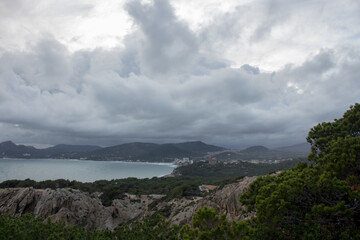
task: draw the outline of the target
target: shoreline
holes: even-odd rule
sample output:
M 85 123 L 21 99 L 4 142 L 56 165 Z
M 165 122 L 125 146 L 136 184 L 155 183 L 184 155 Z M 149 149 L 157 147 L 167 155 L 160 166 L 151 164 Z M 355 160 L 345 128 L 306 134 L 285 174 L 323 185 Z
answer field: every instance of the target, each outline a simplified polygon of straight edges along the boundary
M 115 163 L 119 162 L 124 163 L 141 163 L 145 164 L 164 165 L 171 166 L 175 168 L 177 168 L 179 165 L 173 162 L 155 162 L 143 161 L 123 160 L 103 160 L 85 159 L 65 158 L 22 158 L 2 157 L 0 160 L 2 159 L 7 160 L 17 160 L 15 159 L 22 160 L 57 160 L 76 161 L 81 161 L 100 162 L 110 162 Z

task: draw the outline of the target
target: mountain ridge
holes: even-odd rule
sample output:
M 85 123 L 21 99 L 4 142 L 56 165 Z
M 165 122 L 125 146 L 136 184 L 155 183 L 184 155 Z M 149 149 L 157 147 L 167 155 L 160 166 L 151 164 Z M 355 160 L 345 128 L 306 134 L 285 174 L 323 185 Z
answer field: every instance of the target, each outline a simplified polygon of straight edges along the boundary
M 172 143 L 161 144 L 149 143 L 138 142 L 121 144 L 119 145 L 103 148 L 96 151 L 90 152 L 87 158 L 96 159 L 103 160 L 101 159 L 116 160 L 130 160 L 134 161 L 138 160 L 147 161 L 163 161 L 168 162 L 173 161 L 174 158 L 195 157 L 200 157 L 204 155 L 208 152 L 214 152 L 218 151 L 225 150 L 225 148 L 220 147 L 203 143 L 199 141 L 193 141 L 195 142 Z M 85 158 L 85 155 L 81 156 Z
M 76 145 L 60 144 L 43 149 L 38 149 L 32 146 L 17 145 L 11 141 L 0 142 L 0 156 L 14 158 L 65 158 L 84 159 L 104 161 L 109 160 L 133 161 L 168 162 L 172 162 L 177 158 L 181 159 L 185 158 L 200 159 L 210 155 L 221 161 L 225 160 L 238 159 L 250 160 L 255 159 L 281 159 L 293 157 L 305 157 L 309 151 L 309 144 L 305 143 L 296 144 L 291 146 L 287 146 L 274 149 L 270 149 L 264 146 L 254 146 L 241 150 L 229 150 L 225 148 L 213 145 L 207 144 L 201 141 L 193 141 L 178 143 L 167 143 L 163 144 L 140 142 L 127 143 L 106 147 L 102 147 L 94 145 Z
M 207 144 L 200 141 L 177 143 L 170 143 L 162 144 L 138 142 L 128 143 L 102 148 L 98 146 L 88 145 L 74 145 L 60 144 L 44 149 L 37 149 L 31 146 L 17 145 L 11 141 L 0 143 L 0 154 L 4 157 L 31 158 L 73 158 L 99 160 L 114 160 L 149 161 L 172 162 L 174 158 L 195 157 L 200 157 L 204 155 L 208 152 L 213 152 L 225 150 L 225 148 Z

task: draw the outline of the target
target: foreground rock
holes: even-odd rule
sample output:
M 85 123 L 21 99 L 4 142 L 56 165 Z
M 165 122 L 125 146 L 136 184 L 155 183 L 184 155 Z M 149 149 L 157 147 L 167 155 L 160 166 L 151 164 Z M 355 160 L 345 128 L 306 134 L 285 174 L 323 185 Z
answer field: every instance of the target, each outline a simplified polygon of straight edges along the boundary
M 107 207 L 103 206 L 99 198 L 100 194 L 91 194 L 72 189 L 58 189 L 54 190 L 50 189 L 14 188 L 0 189 L 0 214 L 10 214 L 14 216 L 20 216 L 26 213 L 34 213 L 36 217 L 50 218 L 53 221 L 63 221 L 77 225 L 84 226 L 87 230 L 108 228 L 113 229 L 121 224 L 134 220 L 150 216 L 159 212 L 163 213 L 172 224 L 177 224 L 190 223 L 196 211 L 203 206 L 210 206 L 218 209 L 220 213 L 226 213 L 228 220 L 242 220 L 255 214 L 246 215 L 242 215 L 240 210 L 242 206 L 238 200 L 241 193 L 245 191 L 250 183 L 254 181 L 256 177 L 249 178 L 247 177 L 237 182 L 227 185 L 203 198 L 199 197 L 190 198 L 174 199 L 167 201 L 157 201 L 154 207 L 150 205 L 153 201 L 161 199 L 163 195 L 145 195 L 139 196 L 131 195 L 127 195 L 122 199 L 117 199 L 112 202 L 112 205 Z
M 102 205 L 100 200 L 80 191 L 71 189 L 61 189 L 53 190 L 49 189 L 41 190 L 30 188 L 10 188 L 8 189 L 0 189 L 0 212 L 16 216 L 20 216 L 25 213 L 32 212 L 38 217 L 50 218 L 53 221 L 61 220 L 67 222 L 83 226 L 88 230 L 96 228 L 112 228 L 113 223 L 110 210 Z
M 245 192 L 245 191 L 253 181 L 255 181 L 257 177 L 246 177 L 241 180 L 235 183 L 226 185 L 221 189 L 206 197 L 201 201 L 199 203 L 196 210 L 204 206 L 209 206 L 218 209 L 221 214 L 226 214 L 229 221 L 235 220 L 237 221 L 246 219 L 255 215 L 255 213 L 249 213 L 244 215 L 241 210 L 244 210 L 244 206 L 240 203 L 239 198 L 241 194 Z
M 239 201 L 239 197 L 249 186 L 257 177 L 246 177 L 234 183 L 226 185 L 223 188 L 213 192 L 207 196 L 203 198 L 195 198 L 190 201 L 187 199 L 174 199 L 167 204 L 172 207 L 171 214 L 168 218 L 168 220 L 175 224 L 191 223 L 193 217 L 197 210 L 205 206 L 213 207 L 213 208 L 217 209 L 220 214 L 225 214 L 229 221 L 235 220 L 237 221 L 246 219 L 255 215 L 255 212 L 246 214 L 243 214 L 240 210 L 245 208 Z M 161 205 L 156 206 L 161 208 Z

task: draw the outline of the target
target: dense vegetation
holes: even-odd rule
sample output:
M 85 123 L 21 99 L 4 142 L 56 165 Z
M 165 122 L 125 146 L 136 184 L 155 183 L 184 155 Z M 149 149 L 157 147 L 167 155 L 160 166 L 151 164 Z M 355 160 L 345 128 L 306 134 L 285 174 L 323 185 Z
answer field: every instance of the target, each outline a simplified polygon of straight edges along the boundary
M 7 215 L 0 215 L 0 240 L 7 240 L 23 239 L 30 240 L 53 240 L 57 239 L 90 240 L 100 239 L 104 240 L 109 239 L 125 240 L 134 239 L 138 240 L 147 239 L 160 240 L 175 239 L 179 239 L 179 226 L 172 226 L 160 216 L 140 222 L 135 223 L 131 226 L 125 225 L 118 227 L 115 231 L 103 230 L 102 231 L 96 230 L 87 233 L 84 228 L 61 222 L 56 222 L 54 223 L 40 218 L 36 218 L 31 214 L 26 214 L 21 217 L 14 217 Z
M 240 198 L 241 202 L 247 206 L 247 211 L 257 211 L 256 217 L 245 221 L 228 223 L 224 215 L 220 216 L 215 209 L 204 207 L 195 214 L 192 225 L 176 226 L 171 226 L 160 217 L 147 220 L 129 225 L 120 226 L 114 232 L 104 231 L 97 231 L 86 233 L 80 228 L 64 225 L 60 223 L 44 223 L 29 216 L 18 218 L 6 216 L 0 216 L 0 235 L 7 239 L 15 239 L 7 236 L 14 236 L 25 239 L 46 239 L 43 235 L 53 239 L 154 239 L 296 239 L 360 239 L 360 104 L 355 104 L 344 115 L 342 119 L 336 119 L 332 122 L 319 124 L 310 130 L 307 140 L 312 146 L 312 152 L 309 156 L 310 163 L 300 163 L 292 169 L 283 171 L 277 175 L 259 177 Z
M 216 164 L 211 165 L 206 162 L 198 162 L 191 165 L 184 166 L 176 168 L 174 172 L 182 176 L 201 177 L 206 177 L 211 176 L 221 178 L 227 177 L 250 176 L 255 176 L 264 175 L 281 170 L 288 169 L 295 166 L 298 163 L 306 160 L 303 158 L 298 158 L 296 159 L 283 161 L 279 163 L 259 163 L 257 164 L 244 161 L 237 163 L 224 163 L 220 162 Z
M 259 177 L 240 198 L 241 202 L 247 205 L 249 210 L 257 210 L 257 217 L 247 223 L 252 231 L 252 237 L 260 239 L 264 238 L 269 239 L 360 239 L 360 230 L 358 230 L 360 222 L 360 134 L 360 104 L 355 104 L 345 113 L 341 119 L 336 119 L 332 122 L 321 123 L 311 129 L 307 139 L 312 146 L 312 151 L 308 158 L 313 164 L 301 163 L 293 169 L 283 172 L 277 176 Z

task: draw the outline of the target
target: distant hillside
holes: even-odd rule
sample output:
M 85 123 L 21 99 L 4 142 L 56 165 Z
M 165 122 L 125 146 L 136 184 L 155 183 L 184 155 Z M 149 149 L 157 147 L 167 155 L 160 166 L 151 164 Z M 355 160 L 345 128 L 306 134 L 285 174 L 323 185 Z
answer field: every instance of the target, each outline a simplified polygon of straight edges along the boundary
M 31 146 L 17 145 L 11 141 L 8 141 L 0 143 L 0 154 L 2 157 L 21 158 L 25 157 L 26 158 L 49 158 L 62 157 L 69 158 L 75 154 L 87 152 L 97 150 L 102 148 L 98 146 L 84 145 L 70 145 L 62 144 L 47 148 L 43 149 L 36 149 L 35 147 Z
M 241 150 L 228 150 L 222 147 L 207 144 L 200 141 L 177 143 L 159 144 L 138 142 L 122 144 L 114 146 L 102 148 L 98 146 L 88 145 L 75 145 L 61 144 L 51 147 L 43 149 L 37 149 L 31 146 L 17 145 L 10 141 L 0 143 L 0 157 L 21 158 L 80 158 L 96 160 L 120 160 L 166 162 L 171 162 L 176 158 L 182 158 L 186 157 L 198 159 L 207 155 L 216 158 L 221 161 L 240 160 L 275 160 L 302 157 L 306 157 L 310 150 L 309 144 L 305 143 L 285 147 L 274 149 L 269 149 L 263 146 L 254 146 Z
M 86 154 L 81 154 L 81 156 L 91 159 L 98 160 L 129 160 L 152 161 L 171 162 L 174 158 L 193 157 L 197 157 L 204 156 L 208 152 L 212 152 L 216 151 L 225 150 L 224 148 L 206 144 L 197 140 L 196 142 L 173 143 L 165 144 L 143 143 L 139 142 L 123 144 L 115 146 L 100 149 L 100 150 L 90 152 Z
M 307 156 L 307 153 L 302 152 L 290 151 L 285 151 L 285 149 L 282 151 L 275 149 L 275 150 L 267 148 L 263 146 L 254 146 L 241 150 L 227 150 L 219 152 L 215 154 L 211 154 L 211 157 L 213 157 L 220 161 L 226 161 L 241 160 L 245 161 L 256 160 L 283 160 L 288 159 L 303 158 Z
M 0 156 L 1 154 L 4 158 L 6 156 L 21 157 L 28 154 L 33 154 L 39 151 L 39 150 L 31 146 L 17 145 L 11 141 L 8 141 L 0 143 Z
M 174 144 L 162 144 L 157 147 L 157 148 L 152 150 L 140 157 L 143 159 L 153 161 L 157 161 L 155 160 L 160 159 L 163 161 L 173 161 L 174 158 L 192 157 L 199 156 L 197 152 L 185 150 L 178 147 Z
M 147 143 L 135 142 L 133 143 L 129 143 L 108 147 L 106 147 L 99 150 L 93 151 L 89 154 L 85 154 L 88 158 L 99 159 L 99 160 L 104 159 L 108 159 L 108 158 L 121 160 L 132 159 L 136 159 L 149 152 L 155 149 L 160 145 L 152 143 Z
M 80 153 L 93 151 L 101 149 L 101 147 L 100 146 L 86 145 L 74 145 L 60 144 L 45 149 L 41 149 L 40 151 L 42 155 L 47 155 L 51 156 L 56 155 L 60 155 L 72 153 Z
M 0 143 L 0 153 L 2 157 L 27 158 L 80 158 L 96 160 L 122 160 L 168 162 L 172 162 L 176 158 L 190 157 L 189 158 L 203 157 L 209 152 L 223 151 L 225 148 L 212 145 L 209 145 L 199 141 L 179 143 L 158 144 L 137 142 L 124 144 L 103 148 L 98 146 L 86 145 L 73 145 L 61 144 L 44 149 L 39 149 L 29 146 L 17 145 L 10 141 Z
M 247 148 L 243 150 L 241 150 L 241 153 L 246 154 L 255 154 L 266 153 L 270 151 L 271 151 L 271 150 L 263 146 L 254 146 Z
M 246 149 L 242 150 L 239 152 L 241 155 L 243 160 L 276 160 L 294 158 L 299 157 L 303 157 L 303 155 L 301 154 L 290 152 L 281 151 L 269 149 L 263 146 L 254 146 Z
M 191 142 L 186 142 L 182 143 L 174 144 L 175 146 L 181 149 L 187 150 L 188 151 L 197 152 L 202 155 L 207 153 L 208 152 L 214 152 L 226 150 L 225 148 L 212 145 L 206 144 L 200 141 L 195 141 Z
M 288 146 L 277 148 L 275 150 L 287 152 L 307 153 L 310 153 L 311 149 L 311 147 L 309 143 L 305 142 L 303 143 L 297 144 L 289 146 Z

